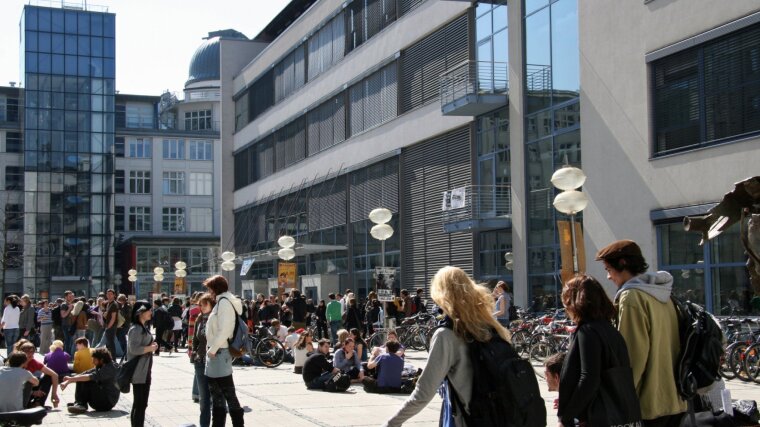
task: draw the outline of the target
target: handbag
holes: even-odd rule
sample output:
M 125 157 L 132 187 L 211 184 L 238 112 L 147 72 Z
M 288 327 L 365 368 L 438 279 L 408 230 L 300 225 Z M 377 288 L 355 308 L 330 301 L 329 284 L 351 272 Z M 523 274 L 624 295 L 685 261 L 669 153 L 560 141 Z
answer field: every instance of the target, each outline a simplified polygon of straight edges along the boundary
M 116 380 L 118 387 L 122 393 L 130 393 L 130 385 L 136 369 L 137 365 L 142 357 L 136 357 L 126 362 L 121 364 L 117 375 Z
M 640 427 L 642 423 L 640 405 L 633 381 L 632 369 L 628 366 L 622 366 L 609 345 L 607 345 L 607 350 L 612 356 L 614 361 L 612 367 L 602 370 L 599 389 L 597 395 L 588 407 L 588 423 L 590 427 L 601 426 L 611 426 Z M 599 335 L 602 343 L 607 342 Z

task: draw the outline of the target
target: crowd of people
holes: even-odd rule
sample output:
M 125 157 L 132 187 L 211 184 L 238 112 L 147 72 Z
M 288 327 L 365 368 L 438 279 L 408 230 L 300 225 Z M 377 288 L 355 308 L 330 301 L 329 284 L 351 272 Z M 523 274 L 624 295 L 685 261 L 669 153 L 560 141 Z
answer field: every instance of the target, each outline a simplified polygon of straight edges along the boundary
M 258 327 L 265 328 L 285 346 L 294 369 L 309 390 L 342 390 L 341 384 L 360 383 L 367 393 L 399 393 L 411 395 L 385 425 L 397 427 L 421 410 L 439 392 L 443 395 L 441 426 L 467 426 L 468 401 L 451 397 L 472 395 L 474 367 L 469 344 L 511 339 L 507 327 L 514 313 L 507 283 L 499 282 L 492 289 L 475 283 L 461 268 L 444 267 L 435 276 L 431 284 L 431 298 L 445 316 L 432 337 L 428 364 L 424 371 L 405 362 L 404 348 L 393 329 L 382 347 L 369 348 L 366 339 L 385 317 L 401 319 L 426 310 L 421 296 L 402 291 L 398 302 L 380 304 L 373 292 L 361 304 L 352 292 L 328 295 L 329 302 L 308 300 L 296 290 L 278 302 L 278 297 L 259 295 L 252 302 L 234 296 L 224 276 L 213 276 L 204 282 L 205 292 L 193 294 L 186 302 L 165 297 L 128 304 L 126 297 L 110 290 L 95 299 L 76 298 L 70 291 L 50 305 L 46 300 L 34 305 L 28 296 L 6 298 L 1 325 L 8 351 L 5 366 L 0 369 L 0 412 L 59 403 L 59 392 L 76 383 L 75 401 L 67 409 L 72 413 L 110 410 L 119 400 L 119 388 L 114 385 L 118 373 L 130 365 L 130 383 L 133 390 L 132 425 L 143 426 L 149 399 L 154 357 L 186 347 L 190 363 L 194 365 L 192 399 L 200 404 L 200 427 L 225 425 L 228 413 L 233 426 L 243 426 L 243 409 L 238 399 L 233 378 L 234 349 L 229 346 L 239 318 L 248 323 L 251 333 Z M 596 254 L 619 291 L 611 301 L 596 278 L 579 274 L 564 285 L 560 299 L 568 315 L 577 325 L 568 352 L 546 360 L 546 378 L 550 389 L 560 392 L 555 405 L 562 426 L 604 423 L 593 401 L 608 378 L 603 372 L 614 367 L 630 371 L 630 391 L 643 426 L 678 426 L 686 409 L 686 402 L 680 397 L 673 377 L 680 345 L 676 312 L 670 301 L 673 279 L 667 272 L 650 273 L 636 242 L 618 240 Z M 35 356 L 36 352 L 44 354 L 41 362 Z

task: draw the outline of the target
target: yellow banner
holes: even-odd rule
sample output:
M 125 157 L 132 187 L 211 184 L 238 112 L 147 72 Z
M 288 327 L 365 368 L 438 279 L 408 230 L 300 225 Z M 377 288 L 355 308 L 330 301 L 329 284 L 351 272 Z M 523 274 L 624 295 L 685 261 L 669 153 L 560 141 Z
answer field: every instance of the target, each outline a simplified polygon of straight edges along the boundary
M 285 293 L 288 289 L 292 289 L 296 288 L 297 263 L 280 262 L 278 265 L 278 293 L 281 295 Z

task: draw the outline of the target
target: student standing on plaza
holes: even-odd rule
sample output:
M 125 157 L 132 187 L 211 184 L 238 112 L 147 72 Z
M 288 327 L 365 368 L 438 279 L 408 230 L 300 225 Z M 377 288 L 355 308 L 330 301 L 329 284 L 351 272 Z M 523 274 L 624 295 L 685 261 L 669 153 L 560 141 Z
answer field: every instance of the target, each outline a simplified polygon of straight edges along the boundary
M 591 409 L 591 404 L 598 395 L 607 378 L 603 376 L 603 372 L 612 368 L 626 368 L 625 374 L 630 377 L 630 363 L 625 341 L 621 335 L 611 324 L 616 310 L 599 282 L 591 276 L 581 275 L 569 280 L 564 286 L 561 296 L 568 317 L 579 326 L 571 335 L 569 349 L 560 374 L 558 416 L 563 426 L 574 426 L 576 418 L 583 424 L 595 425 L 607 422 L 598 419 L 599 414 Z M 638 401 L 635 397 L 636 392 L 631 382 L 620 381 L 615 387 L 628 393 L 633 403 Z M 616 401 L 615 406 L 626 413 L 639 413 L 638 405 L 630 408 L 625 407 L 628 401 Z M 629 421 L 640 421 L 639 415 Z M 625 386 L 631 387 L 626 391 Z
M 687 403 L 680 398 L 674 377 L 674 369 L 680 350 L 679 326 L 676 310 L 670 298 L 673 284 L 673 277 L 668 272 L 647 273 L 648 266 L 638 245 L 630 240 L 619 240 L 608 245 L 597 253 L 596 260 L 604 263 L 607 276 L 618 288 L 615 298 L 617 309 L 617 327 L 625 340 L 629 351 L 634 382 L 640 402 L 644 426 L 678 426 L 687 408 Z
M 48 350 L 53 341 L 53 327 L 52 312 L 49 307 L 47 300 L 41 300 L 41 307 L 37 314 L 37 319 L 40 326 L 40 340 L 39 353 L 44 354 Z M 61 343 L 61 348 L 63 347 L 63 343 Z
M 116 301 L 116 295 L 114 289 L 108 289 L 106 293 L 107 300 L 106 305 L 106 309 L 103 323 L 105 331 L 106 345 L 111 355 L 116 355 L 116 333 L 118 326 L 118 319 L 119 307 Z
M 316 331 L 318 339 L 325 338 L 329 338 L 328 334 L 326 310 L 326 304 L 324 300 L 320 300 L 315 312 L 316 316 Z
M 128 331 L 131 326 L 131 318 L 132 308 L 127 299 L 126 295 L 120 293 L 117 299 L 119 311 L 123 319 L 123 324 L 117 328 L 116 337 L 123 353 L 126 354 L 126 336 Z M 112 358 L 117 356 L 112 354 Z
M 135 369 L 131 382 L 133 389 L 133 404 L 130 417 L 132 427 L 143 427 L 145 419 L 145 413 L 148 403 L 151 381 L 152 360 L 153 354 L 158 349 L 158 345 L 154 340 L 147 326 L 152 317 L 151 305 L 146 301 L 137 301 L 133 307 L 132 324 L 127 336 L 127 362 L 135 358 L 140 358 Z
M 360 315 L 356 299 L 352 297 L 349 301 L 348 307 L 346 311 L 346 316 L 344 324 L 344 328 L 348 330 L 355 328 L 361 330 L 363 329 L 361 320 L 362 316 Z
M 206 325 L 210 314 L 213 308 L 217 304 L 213 295 L 206 293 L 201 296 L 198 300 L 199 309 L 201 313 L 194 321 L 194 335 L 191 341 L 191 346 L 188 353 L 193 364 L 195 373 L 194 378 L 194 393 L 197 393 L 198 401 L 200 404 L 200 427 L 209 427 L 211 419 L 211 400 L 208 379 L 205 375 L 207 341 L 206 330 Z
M 172 301 L 171 305 L 167 310 L 172 319 L 173 325 L 171 334 L 171 338 L 169 340 L 169 345 L 173 346 L 175 354 L 178 350 L 181 337 L 182 329 L 182 320 L 181 320 L 183 311 L 180 299 L 175 297 Z
M 19 336 L 31 340 L 36 333 L 35 328 L 36 327 L 35 320 L 35 315 L 36 313 L 32 303 L 28 295 L 24 295 L 19 299 L 21 309 L 19 319 Z
M 495 309 L 493 315 L 500 324 L 505 327 L 509 327 L 509 314 L 510 298 L 508 292 L 506 283 L 500 280 L 495 287 L 493 293 L 494 298 L 496 298 Z
M 332 346 L 334 346 L 336 342 L 337 337 L 337 333 L 340 328 L 342 320 L 342 312 L 341 303 L 336 300 L 336 295 L 330 292 L 329 297 L 330 302 L 326 305 L 326 318 L 330 328 L 330 337 Z
M 435 395 L 442 383 L 445 384 L 444 400 L 441 415 L 441 425 L 465 426 L 463 411 L 468 411 L 467 402 L 461 402 L 465 407 L 457 407 L 454 411 L 455 399 L 451 398 L 451 388 L 455 389 L 459 396 L 471 396 L 473 371 L 467 341 L 489 342 L 495 332 L 505 341 L 509 341 L 509 332 L 492 317 L 494 302 L 491 293 L 487 288 L 475 284 L 465 272 L 457 267 L 448 266 L 439 270 L 433 278 L 431 286 L 431 298 L 443 311 L 452 328 L 442 327 L 437 329 L 432 338 L 429 359 L 436 362 L 428 365 L 419 378 L 412 394 L 393 417 L 386 422 L 386 426 L 399 426 L 423 409 Z
M 2 328 L 8 355 L 12 354 L 13 346 L 19 338 L 19 322 L 21 310 L 18 306 L 18 298 L 14 295 L 10 295 L 4 299 L 5 305 L 3 313 L 2 321 L 0 325 Z
M 232 357 L 230 353 L 228 340 L 233 337 L 234 330 L 237 326 L 237 317 L 242 311 L 242 302 L 228 291 L 228 282 L 222 275 L 216 275 L 207 279 L 203 284 L 216 299 L 216 304 L 210 314 L 206 326 L 207 347 L 205 373 L 208 380 L 212 398 L 213 411 L 212 412 L 213 426 L 217 427 L 225 425 L 226 416 L 228 408 L 234 427 L 244 426 L 244 413 L 237 398 L 232 373 Z
M 74 320 L 71 314 L 75 304 L 74 295 L 72 291 L 68 290 L 64 292 L 64 302 L 60 305 L 61 329 L 63 336 L 64 346 L 64 350 L 68 352 L 72 355 L 74 354 L 74 347 L 75 331 L 71 331 L 71 325 Z
M 159 355 L 161 347 L 166 351 L 171 352 L 171 345 L 165 341 L 165 337 L 168 331 L 170 331 L 173 324 L 170 316 L 161 299 L 154 300 L 153 319 L 152 323 L 156 331 L 156 342 L 159 344 L 155 354 Z
M 193 342 L 195 335 L 195 331 L 197 319 L 202 313 L 199 304 L 199 300 L 203 293 L 199 292 L 195 292 L 191 298 L 191 305 L 188 311 L 188 347 L 191 351 L 187 352 L 191 355 L 192 354 Z M 192 388 L 191 395 L 194 402 L 199 402 L 199 392 L 198 387 L 197 374 L 194 374 L 193 386 Z M 204 349 L 205 351 L 205 344 Z

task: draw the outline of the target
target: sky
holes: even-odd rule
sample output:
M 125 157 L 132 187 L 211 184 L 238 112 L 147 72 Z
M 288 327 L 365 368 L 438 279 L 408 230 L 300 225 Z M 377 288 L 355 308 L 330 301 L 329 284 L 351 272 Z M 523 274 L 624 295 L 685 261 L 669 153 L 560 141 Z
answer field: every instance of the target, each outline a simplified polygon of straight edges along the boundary
M 107 6 L 109 13 L 116 13 L 116 89 L 122 93 L 146 95 L 159 95 L 167 90 L 174 92 L 181 98 L 192 55 L 210 31 L 232 28 L 241 32 L 250 38 L 255 37 L 287 4 L 289 0 L 86 0 L 88 5 Z M 8 86 L 10 81 L 19 82 L 19 23 L 23 7 L 31 0 L 0 0 L 0 86 Z M 60 7 L 61 0 L 32 0 L 32 4 Z M 66 4 L 83 4 L 85 0 L 65 0 Z

